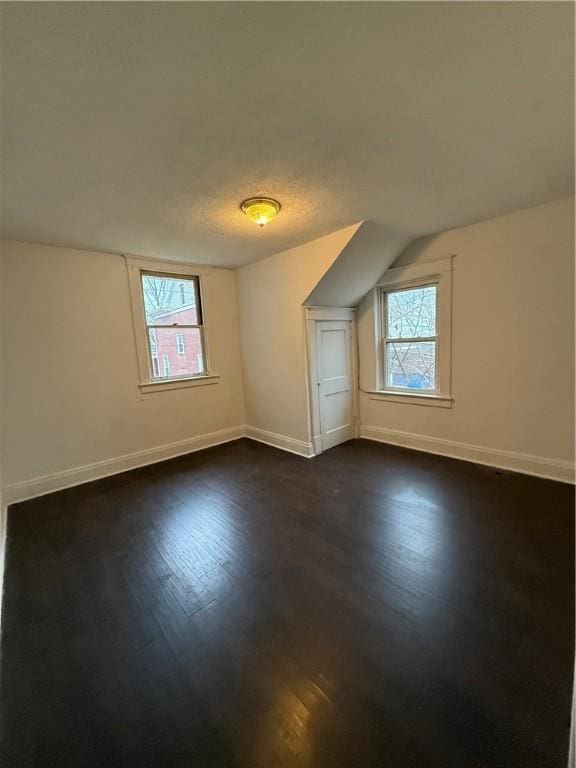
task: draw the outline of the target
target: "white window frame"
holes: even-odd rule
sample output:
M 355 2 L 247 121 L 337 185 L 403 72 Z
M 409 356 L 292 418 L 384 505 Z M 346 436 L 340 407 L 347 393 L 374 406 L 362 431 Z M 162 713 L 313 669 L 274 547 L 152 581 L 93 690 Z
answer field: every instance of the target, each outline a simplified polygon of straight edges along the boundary
M 162 261 L 125 255 L 125 260 L 127 265 L 134 333 L 137 355 L 139 378 L 138 385 L 142 393 L 151 393 L 174 389 L 219 383 L 220 376 L 212 370 L 210 363 L 209 344 L 209 331 L 206 295 L 206 282 L 209 278 L 211 268 L 171 261 Z M 205 372 L 194 376 L 179 376 L 160 380 L 154 378 L 142 286 L 142 274 L 149 274 L 175 278 L 197 278 L 202 320 L 201 329 L 203 344 Z
M 185 341 L 183 333 L 176 333 L 176 342 L 177 354 L 184 355 L 185 353 Z
M 453 402 L 451 382 L 452 358 L 452 286 L 453 256 L 438 261 L 398 267 L 388 270 L 378 283 L 374 292 L 375 331 L 377 346 L 377 387 L 369 393 L 372 399 L 387 400 L 392 402 L 443 407 L 450 408 Z M 386 381 L 386 349 L 387 335 L 386 330 L 387 312 L 386 299 L 388 294 L 396 291 L 428 286 L 436 285 L 436 390 L 422 390 L 387 386 Z M 419 341 L 424 339 L 416 338 L 402 341 Z

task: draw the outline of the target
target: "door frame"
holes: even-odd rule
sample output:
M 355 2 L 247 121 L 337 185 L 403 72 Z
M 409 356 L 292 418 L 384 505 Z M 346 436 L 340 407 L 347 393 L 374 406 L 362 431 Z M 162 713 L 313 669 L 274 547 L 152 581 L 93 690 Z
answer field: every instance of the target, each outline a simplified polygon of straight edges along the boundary
M 321 435 L 320 414 L 320 405 L 318 387 L 318 367 L 316 343 L 316 323 L 320 321 L 349 321 L 351 326 L 352 378 L 352 389 L 354 428 L 354 437 L 359 437 L 358 369 L 358 357 L 356 319 L 356 308 L 340 307 L 305 307 L 305 318 L 307 354 L 307 384 L 309 403 L 309 427 L 315 456 L 323 452 Z

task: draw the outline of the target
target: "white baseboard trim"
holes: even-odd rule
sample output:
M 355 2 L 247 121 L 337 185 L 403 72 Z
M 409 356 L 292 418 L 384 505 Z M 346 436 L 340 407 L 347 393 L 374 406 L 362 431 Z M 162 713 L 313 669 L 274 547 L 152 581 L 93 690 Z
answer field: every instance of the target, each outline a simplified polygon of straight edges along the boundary
M 322 435 L 318 435 L 313 437 L 313 443 L 312 441 L 314 455 L 318 455 L 318 454 L 322 453 Z
M 179 441 L 105 460 L 6 485 L 3 490 L 4 504 L 11 504 L 102 478 L 176 457 L 238 439 L 244 436 L 244 426 L 238 426 L 231 428 L 196 436 Z
M 315 454 L 313 444 L 255 427 L 247 425 L 244 428 L 244 433 L 246 437 L 254 440 L 307 458 L 312 458 Z
M 455 458 L 467 461 L 568 483 L 575 483 L 575 465 L 569 462 L 525 454 L 489 448 L 375 426 L 361 425 L 360 436 L 366 439 L 405 447 L 411 449 Z
M 244 425 L 205 434 L 121 456 L 6 485 L 3 489 L 3 507 L 0 507 L 0 576 L 4 554 L 6 527 L 6 509 L 8 505 L 141 467 L 245 437 L 308 458 L 316 455 L 314 444 L 248 425 Z M 575 468 L 571 463 L 534 456 L 493 449 L 374 426 L 361 425 L 359 437 L 409 448 L 569 483 L 574 483 Z

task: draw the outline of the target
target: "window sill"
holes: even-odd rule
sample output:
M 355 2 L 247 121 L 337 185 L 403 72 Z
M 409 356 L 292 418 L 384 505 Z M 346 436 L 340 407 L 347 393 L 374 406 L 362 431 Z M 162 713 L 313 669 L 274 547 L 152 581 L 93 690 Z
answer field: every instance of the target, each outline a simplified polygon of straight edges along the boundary
M 209 375 L 205 375 L 179 379 L 175 379 L 164 381 L 158 381 L 145 383 L 141 383 L 139 386 L 141 393 L 153 393 L 162 391 L 215 384 L 220 381 L 220 375 L 216 374 Z
M 371 400 L 379 400 L 397 403 L 432 406 L 446 408 L 452 408 L 453 398 L 436 394 L 417 394 L 413 392 L 406 392 L 378 390 L 368 390 L 368 395 Z

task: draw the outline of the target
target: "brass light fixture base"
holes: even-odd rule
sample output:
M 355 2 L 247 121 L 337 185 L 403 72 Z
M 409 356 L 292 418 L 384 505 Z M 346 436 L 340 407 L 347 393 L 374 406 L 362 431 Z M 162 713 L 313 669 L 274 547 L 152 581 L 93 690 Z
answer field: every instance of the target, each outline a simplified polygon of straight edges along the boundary
M 250 221 L 256 224 L 261 228 L 272 220 L 277 215 L 281 208 L 280 203 L 272 198 L 262 197 L 255 197 L 244 200 L 241 204 L 240 208 Z

